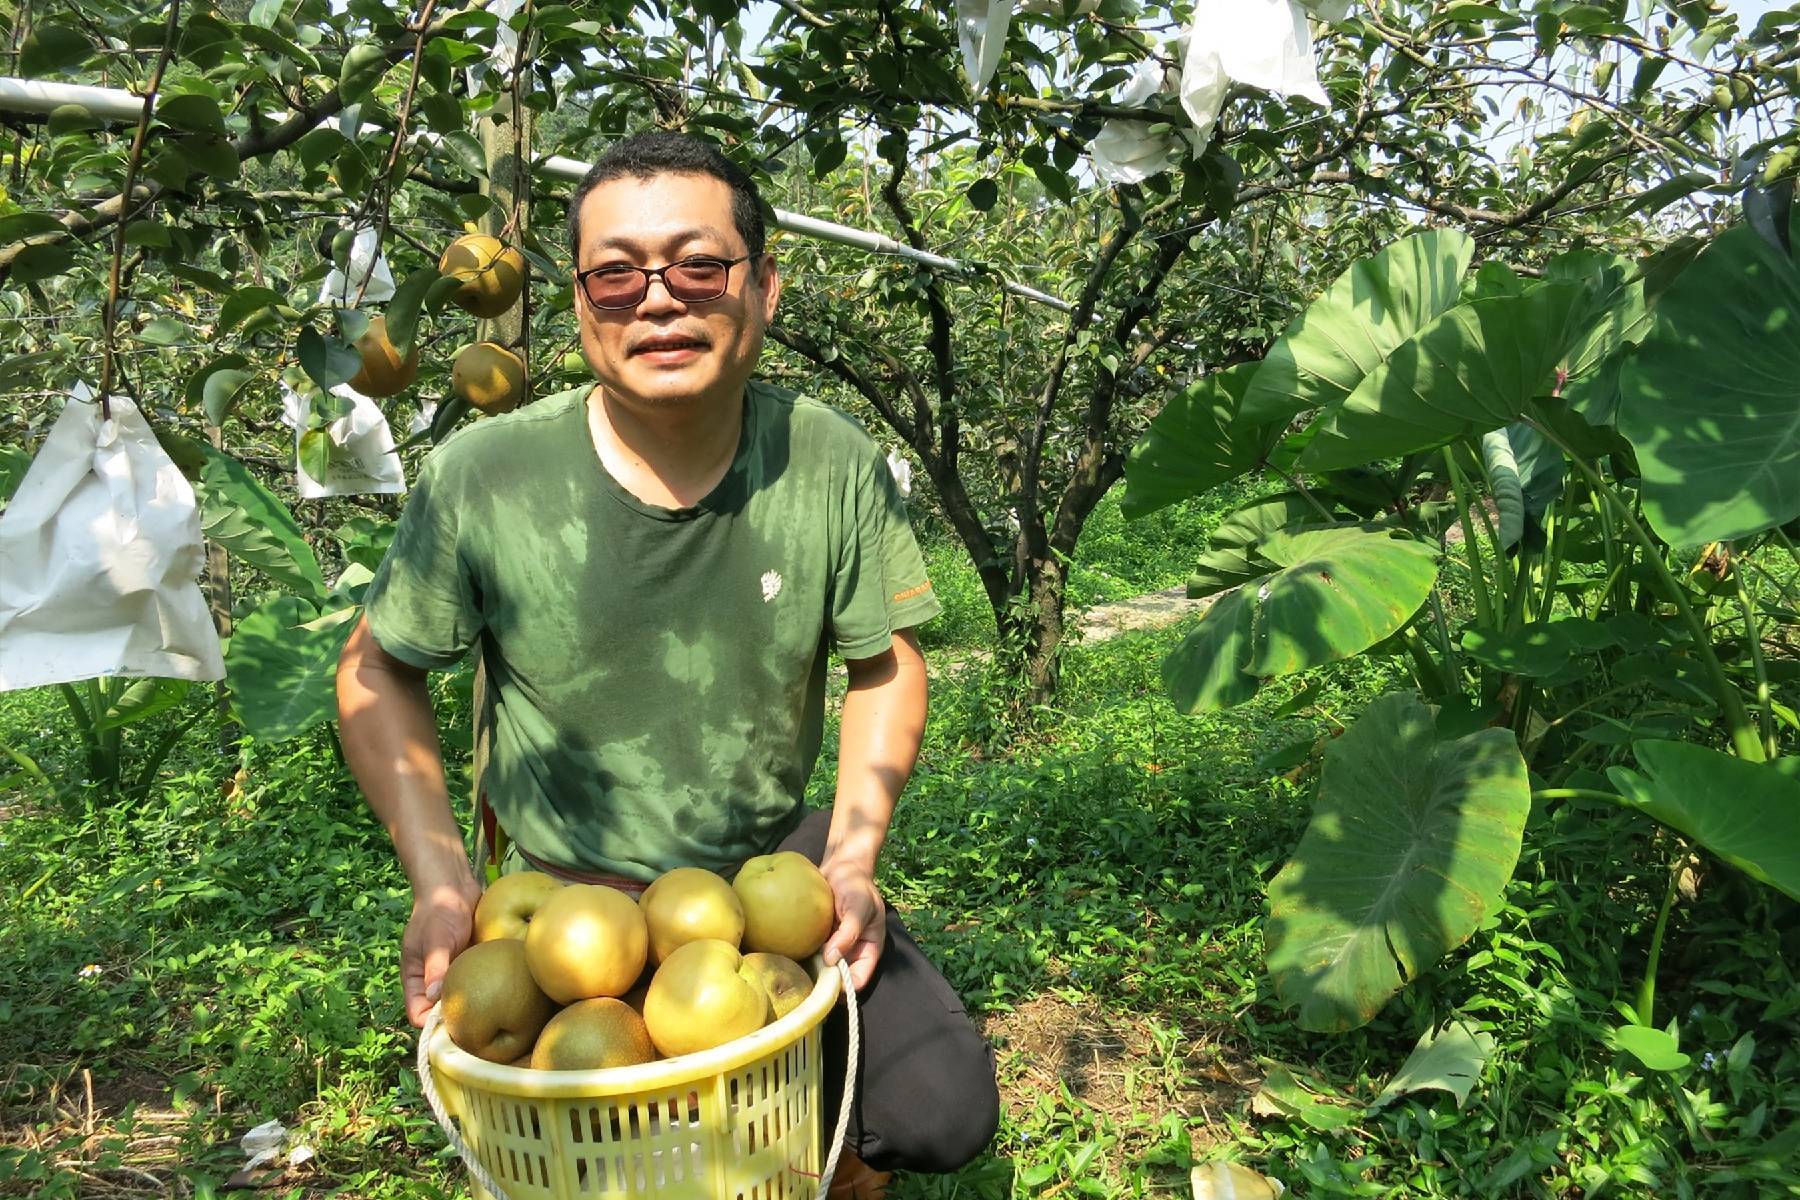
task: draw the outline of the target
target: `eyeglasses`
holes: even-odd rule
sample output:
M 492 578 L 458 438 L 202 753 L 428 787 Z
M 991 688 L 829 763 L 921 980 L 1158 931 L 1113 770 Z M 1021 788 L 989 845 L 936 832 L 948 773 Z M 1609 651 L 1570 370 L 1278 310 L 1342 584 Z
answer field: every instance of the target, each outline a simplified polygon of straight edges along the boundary
M 576 278 L 589 303 L 598 309 L 610 311 L 634 308 L 645 298 L 652 279 L 660 277 L 671 297 L 683 303 L 698 303 L 717 299 L 725 294 L 731 268 L 756 256 L 747 255 L 727 260 L 708 257 L 691 257 L 654 269 L 622 264 L 613 264 L 577 273 Z

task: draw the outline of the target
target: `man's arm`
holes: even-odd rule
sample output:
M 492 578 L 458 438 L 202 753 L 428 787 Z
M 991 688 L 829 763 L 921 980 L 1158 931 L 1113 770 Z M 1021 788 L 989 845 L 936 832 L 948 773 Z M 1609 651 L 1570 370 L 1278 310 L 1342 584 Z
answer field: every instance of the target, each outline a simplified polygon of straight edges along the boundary
M 874 884 L 875 867 L 896 803 L 914 767 L 922 739 L 927 709 L 927 680 L 924 660 L 913 631 L 906 629 L 895 633 L 890 650 L 868 658 L 845 660 L 850 680 L 841 718 L 837 790 L 821 868 L 836 895 L 838 926 L 824 948 L 826 962 L 848 961 L 855 987 L 860 991 L 871 978 L 885 942 L 885 906 Z
M 387 828 L 415 896 L 402 947 L 402 978 L 408 1020 L 419 1027 L 437 995 L 450 960 L 470 942 L 473 911 L 480 894 L 464 849 L 463 834 L 450 809 L 435 719 L 426 685 L 426 673 L 381 649 L 364 618 L 359 620 L 342 653 L 336 677 L 340 739 L 348 763 L 372 810 Z

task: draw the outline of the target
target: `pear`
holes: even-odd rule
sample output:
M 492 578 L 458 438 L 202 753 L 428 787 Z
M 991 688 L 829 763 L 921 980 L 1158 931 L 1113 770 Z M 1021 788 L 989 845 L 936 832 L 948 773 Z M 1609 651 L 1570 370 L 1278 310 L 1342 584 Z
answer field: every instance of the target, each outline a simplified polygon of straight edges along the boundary
M 746 1036 L 766 1024 L 771 1011 L 768 996 L 752 974 L 742 969 L 742 956 L 730 943 L 716 939 L 701 939 L 681 945 L 657 968 L 644 1002 L 644 1020 L 650 1036 L 659 1052 L 667 1058 L 697 1052 Z
M 604 996 L 570 1004 L 550 1020 L 541 1033 L 533 1050 L 531 1065 L 538 1070 L 578 1070 L 608 1068 L 648 1063 L 657 1057 L 641 1016 L 620 1000 Z
M 481 943 L 503 937 L 523 940 L 532 917 L 550 895 L 562 887 L 562 882 L 546 874 L 533 871 L 523 871 L 501 877 L 484 891 L 474 912 L 474 940 Z
M 384 316 L 374 316 L 362 335 L 355 340 L 355 347 L 362 359 L 358 372 L 348 381 L 351 387 L 363 395 L 375 398 L 390 397 L 410 387 L 416 378 L 419 364 L 419 347 L 416 340 L 403 360 L 388 336 Z
M 752 952 L 743 956 L 741 972 L 747 972 L 769 996 L 773 1020 L 778 1020 L 799 1006 L 812 991 L 813 979 L 800 964 L 784 956 L 763 952 Z
M 617 889 L 600 885 L 570 884 L 553 893 L 539 908 L 528 927 L 524 943 L 530 972 L 544 992 L 560 1005 L 600 996 L 618 997 L 630 989 L 645 967 L 648 937 L 643 917 L 633 899 Z
M 480 1058 L 499 1063 L 510 1063 L 530 1050 L 543 1027 L 556 1012 L 556 1004 L 540 989 L 527 965 L 525 943 L 516 939 L 498 939 L 469 946 L 452 961 L 443 979 L 441 998 L 443 1024 L 452 1041 L 460 1048 Z
M 638 900 L 648 928 L 651 962 L 660 963 L 682 944 L 702 938 L 717 938 L 737 947 L 743 935 L 745 923 L 743 908 L 730 884 L 711 871 L 695 867 L 678 867 L 663 874 L 644 891 Z
M 523 288 L 526 274 L 526 263 L 519 250 L 504 245 L 496 238 L 483 234 L 469 234 L 455 240 L 442 254 L 438 268 L 441 275 L 457 277 L 462 283 L 450 298 L 460 307 L 483 320 L 498 317 L 513 306 Z
M 775 953 L 797 961 L 810 957 L 825 943 L 836 923 L 835 898 L 829 883 L 809 859 L 795 851 L 783 851 L 751 858 L 742 865 L 732 885 L 744 909 L 746 925 L 742 943 L 743 950 Z

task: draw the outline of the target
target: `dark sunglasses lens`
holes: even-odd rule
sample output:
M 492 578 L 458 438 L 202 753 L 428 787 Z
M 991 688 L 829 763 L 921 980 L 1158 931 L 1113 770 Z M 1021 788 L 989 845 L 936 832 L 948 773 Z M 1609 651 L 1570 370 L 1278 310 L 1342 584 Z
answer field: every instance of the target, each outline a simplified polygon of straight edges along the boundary
M 586 276 L 586 289 L 589 299 L 598 306 L 608 308 L 634 306 L 645 294 L 645 280 L 641 273 L 632 269 L 600 271 Z
M 723 294 L 727 275 L 727 267 L 721 262 L 688 262 L 671 265 L 664 276 L 671 291 L 678 300 L 693 301 L 712 299 Z

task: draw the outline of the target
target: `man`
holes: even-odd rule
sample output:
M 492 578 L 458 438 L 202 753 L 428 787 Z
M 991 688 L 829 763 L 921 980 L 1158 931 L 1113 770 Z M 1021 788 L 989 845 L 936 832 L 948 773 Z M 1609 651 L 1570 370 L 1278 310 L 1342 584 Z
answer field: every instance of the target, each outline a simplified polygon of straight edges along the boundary
M 576 190 L 570 220 L 581 342 L 598 384 L 467 428 L 435 450 L 421 474 L 338 668 L 340 730 L 347 758 L 372 808 L 388 828 L 415 895 L 401 962 L 408 1019 L 421 1025 L 450 959 L 467 944 L 479 890 L 449 805 L 423 671 L 451 666 L 479 643 L 495 699 L 491 755 L 482 786 L 493 815 L 526 862 L 557 875 L 635 888 L 675 865 L 700 865 L 728 874 L 749 856 L 789 847 L 817 861 L 836 895 L 837 922 L 824 958 L 848 963 L 865 1015 L 858 1095 L 836 1193 L 877 1195 L 889 1170 L 951 1171 L 984 1149 L 998 1120 L 992 1054 L 950 988 L 883 904 L 873 874 L 895 803 L 915 763 L 926 712 L 926 675 L 913 628 L 939 611 L 884 457 L 860 426 L 835 410 L 749 381 L 782 289 L 751 180 L 706 143 L 653 132 L 616 143 Z M 827 656 L 835 648 L 848 668 L 833 807 L 807 816 L 799 800 L 821 745 Z M 836 1115 L 845 1051 L 842 1008 L 826 1028 L 828 1115 Z

